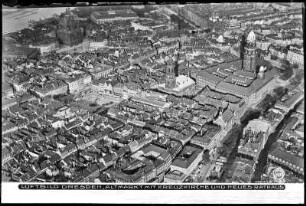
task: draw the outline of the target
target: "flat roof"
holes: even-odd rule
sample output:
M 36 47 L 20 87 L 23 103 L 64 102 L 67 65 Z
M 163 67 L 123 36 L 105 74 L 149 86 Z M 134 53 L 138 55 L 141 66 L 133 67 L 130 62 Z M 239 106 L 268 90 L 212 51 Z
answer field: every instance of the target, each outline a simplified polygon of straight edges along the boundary
M 167 107 L 168 103 L 164 102 L 155 101 L 151 99 L 147 99 L 140 97 L 132 97 L 133 100 L 138 102 L 146 104 L 157 107 L 162 108 Z
M 201 150 L 197 148 L 190 146 L 185 146 L 183 149 L 177 156 L 174 160 L 172 164 L 174 166 L 180 167 L 183 168 L 188 168 L 200 154 L 201 152 Z
M 147 146 L 142 149 L 143 153 L 146 154 L 151 153 L 149 152 L 154 152 L 158 154 L 160 155 L 157 157 L 161 157 L 164 161 L 168 156 L 169 155 L 170 155 L 167 151 L 167 150 L 155 145 L 151 144 Z
M 249 86 L 245 87 L 234 84 L 229 83 L 224 81 L 220 82 L 216 87 L 216 90 L 220 90 L 220 91 L 232 93 L 241 95 L 242 96 L 249 96 L 261 89 L 264 86 L 269 83 L 273 79 L 275 74 L 275 70 L 273 69 L 269 71 L 266 71 L 265 74 L 265 78 L 263 79 L 258 78 L 253 81 Z
M 275 106 L 277 107 L 278 106 L 284 106 L 289 107 L 296 103 L 298 101 L 302 99 L 304 95 L 304 92 L 300 91 L 296 93 L 290 97 L 290 98 L 283 102 L 277 102 Z
M 266 132 L 271 128 L 271 124 L 267 121 L 258 119 L 253 119 L 255 120 L 251 120 L 245 128 L 244 131 L 246 131 L 246 129 L 250 128 L 256 132 L 261 132 L 259 131 Z
M 97 19 L 109 19 L 121 17 L 122 18 L 134 17 L 138 17 L 135 12 L 134 12 L 131 10 L 116 10 L 114 11 L 102 11 L 100 12 L 96 11 L 92 13 L 92 16 Z

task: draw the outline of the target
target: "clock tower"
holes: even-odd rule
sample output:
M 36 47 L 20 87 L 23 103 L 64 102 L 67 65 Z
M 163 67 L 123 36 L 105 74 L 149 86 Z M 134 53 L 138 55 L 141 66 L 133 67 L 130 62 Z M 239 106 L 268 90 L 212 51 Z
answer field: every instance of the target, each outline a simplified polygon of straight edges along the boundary
M 256 56 L 256 37 L 254 32 L 252 30 L 248 35 L 247 37 L 246 44 L 244 51 L 243 58 L 243 70 L 244 70 L 252 72 L 256 72 L 257 61 Z

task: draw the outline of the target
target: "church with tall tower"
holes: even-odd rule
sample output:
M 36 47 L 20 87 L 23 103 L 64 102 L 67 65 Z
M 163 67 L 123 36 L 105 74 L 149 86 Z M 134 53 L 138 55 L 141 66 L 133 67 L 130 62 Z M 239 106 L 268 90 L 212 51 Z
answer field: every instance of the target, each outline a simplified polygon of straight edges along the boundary
M 165 87 L 169 89 L 174 89 L 172 88 L 176 87 L 176 76 L 174 71 L 174 67 L 171 65 L 170 64 L 167 68 L 166 73 L 166 77 L 165 81 L 166 79 Z
M 256 37 L 254 32 L 252 31 L 250 31 L 248 35 L 246 40 L 246 44 L 244 49 L 243 58 L 242 69 L 248 71 L 252 72 L 256 72 L 257 62 L 256 56 L 257 58 L 256 51 Z
M 76 45 L 82 43 L 83 40 L 85 35 L 84 28 L 80 27 L 79 24 L 78 20 L 76 19 L 76 15 L 71 12 L 69 8 L 68 8 L 64 14 L 64 16 L 60 19 L 60 23 L 56 32 L 56 35 L 59 40 L 60 43 L 62 44 L 71 46 Z

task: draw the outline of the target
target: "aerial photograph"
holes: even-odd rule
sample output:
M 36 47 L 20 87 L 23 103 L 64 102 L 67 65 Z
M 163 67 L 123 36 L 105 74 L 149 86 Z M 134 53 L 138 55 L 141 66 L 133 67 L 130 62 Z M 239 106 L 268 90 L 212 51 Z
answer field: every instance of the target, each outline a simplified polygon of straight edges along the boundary
M 304 183 L 304 52 L 303 45 L 304 3 L 251 2 L 247 3 L 148 4 L 60 7 L 2 7 L 2 182 L 63 183 L 195 183 Z

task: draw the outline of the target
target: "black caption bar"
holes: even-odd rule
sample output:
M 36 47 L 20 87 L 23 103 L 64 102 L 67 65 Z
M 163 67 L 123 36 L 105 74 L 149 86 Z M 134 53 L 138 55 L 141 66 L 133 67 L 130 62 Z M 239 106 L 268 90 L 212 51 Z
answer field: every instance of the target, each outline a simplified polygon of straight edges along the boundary
M 118 184 L 114 185 L 92 184 L 19 184 L 17 188 L 24 190 L 285 190 L 285 185 L 262 185 L 258 184 L 246 185 L 232 185 L 234 184 L 228 185 L 148 185 L 150 184 L 144 185 L 130 185 Z

